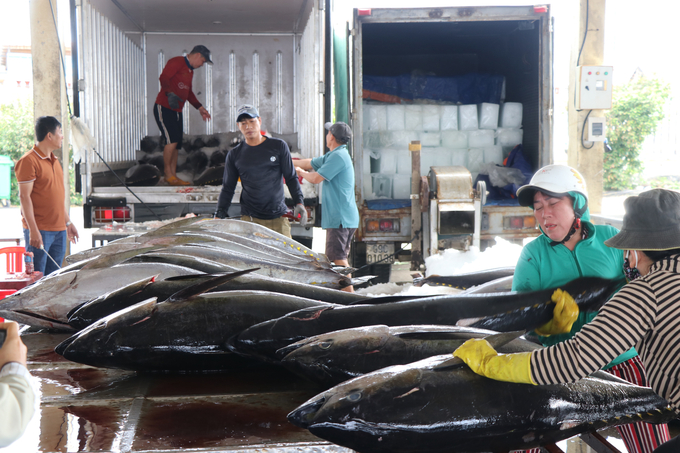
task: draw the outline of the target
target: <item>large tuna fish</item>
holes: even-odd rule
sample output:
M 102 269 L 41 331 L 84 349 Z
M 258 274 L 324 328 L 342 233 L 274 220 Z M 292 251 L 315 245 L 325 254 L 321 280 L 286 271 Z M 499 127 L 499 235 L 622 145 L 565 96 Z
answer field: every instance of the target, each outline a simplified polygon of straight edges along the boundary
M 196 275 L 201 273 L 188 268 L 170 264 L 156 263 L 141 263 L 139 264 L 121 264 L 109 268 L 83 269 L 46 277 L 27 287 L 22 289 L 0 301 L 0 316 L 28 325 L 64 330 L 73 330 L 68 324 L 68 314 L 73 308 L 102 294 L 129 286 L 131 291 L 137 291 L 139 279 L 154 277 L 158 280 L 183 275 Z
M 481 271 L 448 276 L 431 275 L 424 278 L 417 278 L 413 280 L 414 286 L 420 287 L 424 285 L 450 287 L 460 289 L 467 289 L 476 286 L 504 277 L 513 276 L 515 268 L 514 267 L 507 267 L 490 269 Z
M 278 361 L 275 351 L 290 344 L 312 336 L 347 328 L 381 324 L 393 326 L 420 324 L 454 325 L 461 319 L 489 317 L 477 322 L 474 326 L 499 331 L 532 330 L 551 320 L 554 304 L 551 300 L 554 288 L 540 291 L 521 293 L 514 292 L 471 295 L 443 295 L 390 303 L 370 305 L 334 306 L 302 310 L 249 328 L 229 341 L 236 352 L 270 361 Z M 593 277 L 588 277 L 575 280 L 559 287 L 572 295 L 582 311 L 597 311 L 620 286 L 619 280 L 609 280 Z M 477 324 L 490 324 L 495 327 L 488 327 Z
M 277 260 L 267 260 L 217 247 L 211 247 L 200 245 L 188 244 L 165 249 L 164 252 L 179 255 L 185 255 L 203 258 L 237 269 L 258 268 L 257 273 L 265 276 L 330 288 L 340 289 L 353 284 L 351 279 L 331 269 L 325 268 L 322 264 L 315 261 L 300 260 L 296 263 L 290 262 L 283 264 Z
M 454 326 L 418 325 L 390 327 L 383 325 L 377 325 L 357 328 L 345 329 L 315 336 L 292 344 L 277 351 L 284 366 L 299 375 L 327 386 L 335 385 L 355 377 L 393 365 L 407 364 L 437 355 L 451 353 L 470 338 L 483 338 L 495 333 L 488 330 Z M 520 352 L 527 350 L 527 342 L 523 340 L 513 340 L 497 349 L 502 353 Z
M 94 366 L 139 370 L 223 370 L 250 362 L 226 349 L 226 342 L 229 337 L 252 325 L 301 308 L 328 304 L 285 294 L 256 291 L 234 291 L 193 294 L 190 288 L 163 302 L 158 302 L 155 298 L 144 301 L 103 318 L 62 343 L 55 350 L 69 360 Z
M 441 367 L 452 361 L 451 354 L 427 358 L 411 364 L 388 367 L 347 381 L 320 394 L 303 404 L 288 415 L 289 421 L 319 437 L 362 453 L 385 452 L 448 452 L 501 452 L 527 449 L 555 443 L 578 434 L 634 421 L 666 422 L 676 417 L 666 401 L 648 388 L 634 385 L 601 371 L 575 383 L 541 386 L 500 382 L 477 375 L 466 366 Z
M 68 324 L 77 329 L 81 329 L 106 316 L 124 308 L 154 297 L 161 301 L 182 290 L 215 278 L 214 274 L 202 274 L 173 277 L 159 281 L 139 280 L 137 291 L 124 291 L 116 290 L 93 299 L 73 309 L 68 315 Z M 366 296 L 322 287 L 251 274 L 241 276 L 218 286 L 211 291 L 250 290 L 277 292 L 324 302 L 342 304 L 367 300 Z M 218 272 L 234 272 L 238 270 L 222 266 Z M 194 265 L 188 262 L 180 261 L 179 263 L 195 269 Z M 169 255 L 167 259 L 177 259 L 177 255 Z

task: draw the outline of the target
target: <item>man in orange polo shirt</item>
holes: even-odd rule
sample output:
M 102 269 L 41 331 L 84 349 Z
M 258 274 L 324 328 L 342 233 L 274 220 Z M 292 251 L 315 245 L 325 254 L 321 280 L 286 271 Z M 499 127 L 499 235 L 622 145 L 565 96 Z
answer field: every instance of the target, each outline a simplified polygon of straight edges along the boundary
M 16 163 L 15 170 L 18 183 L 26 250 L 34 253 L 34 266 L 36 271 L 40 271 L 47 275 L 57 270 L 57 266 L 46 256 L 47 252 L 57 264 L 64 260 L 67 237 L 74 245 L 79 237 L 76 227 L 71 223 L 65 203 L 66 197 L 63 181 L 63 170 L 53 151 L 62 147 L 63 134 L 60 122 L 55 117 L 43 116 L 36 121 L 35 129 L 37 144 Z

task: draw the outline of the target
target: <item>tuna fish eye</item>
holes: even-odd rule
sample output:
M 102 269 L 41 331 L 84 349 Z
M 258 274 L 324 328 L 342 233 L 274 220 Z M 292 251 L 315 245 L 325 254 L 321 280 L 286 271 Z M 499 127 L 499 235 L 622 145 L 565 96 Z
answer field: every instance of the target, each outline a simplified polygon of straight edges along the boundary
M 333 342 L 331 341 L 323 341 L 318 344 L 319 348 L 324 349 L 324 350 L 329 349 L 332 345 Z
M 354 402 L 359 401 L 362 397 L 361 392 L 357 391 L 356 392 L 350 393 L 347 397 L 347 399 Z

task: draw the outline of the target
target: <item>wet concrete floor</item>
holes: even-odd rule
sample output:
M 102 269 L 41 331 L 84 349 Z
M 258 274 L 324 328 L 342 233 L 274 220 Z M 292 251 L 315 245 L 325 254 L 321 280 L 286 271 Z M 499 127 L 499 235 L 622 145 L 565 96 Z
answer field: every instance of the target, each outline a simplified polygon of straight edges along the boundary
M 25 333 L 22 337 L 29 350 L 28 367 L 35 380 L 40 405 L 22 438 L 0 452 L 4 453 L 61 452 L 216 452 L 349 453 L 353 451 L 318 439 L 307 431 L 288 423 L 285 415 L 323 389 L 278 367 L 264 366 L 225 373 L 203 374 L 140 374 L 128 371 L 92 367 L 71 362 L 53 352 L 53 347 L 71 335 L 48 333 Z M 562 442 L 561 448 L 568 453 L 588 453 L 593 452 L 579 438 Z M 600 431 L 610 442 L 619 443 L 621 451 L 625 451 L 615 428 Z M 671 436 L 677 436 L 680 427 L 675 423 L 671 428 Z
M 56 452 L 104 452 L 240 451 L 352 452 L 347 449 L 322 441 L 305 430 L 296 427 L 286 421 L 286 414 L 319 392 L 320 388 L 279 368 L 267 366 L 214 374 L 140 374 L 128 371 L 90 367 L 70 362 L 53 352 L 53 348 L 70 335 L 64 334 L 29 333 L 22 336 L 29 352 L 28 367 L 35 380 L 41 405 L 22 438 L 1 451 L 5 453 Z

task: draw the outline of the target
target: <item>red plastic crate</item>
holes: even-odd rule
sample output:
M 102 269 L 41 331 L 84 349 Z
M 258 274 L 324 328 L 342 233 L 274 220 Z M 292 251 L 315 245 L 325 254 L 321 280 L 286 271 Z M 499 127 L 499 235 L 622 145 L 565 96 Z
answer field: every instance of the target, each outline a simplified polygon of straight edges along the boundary
M 0 289 L 0 300 L 1 300 L 17 291 L 16 289 Z

